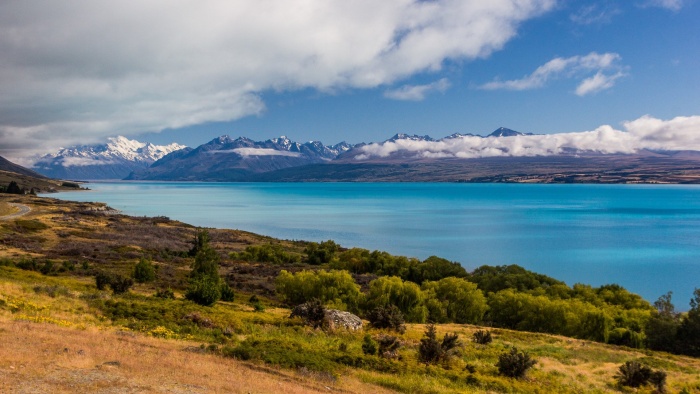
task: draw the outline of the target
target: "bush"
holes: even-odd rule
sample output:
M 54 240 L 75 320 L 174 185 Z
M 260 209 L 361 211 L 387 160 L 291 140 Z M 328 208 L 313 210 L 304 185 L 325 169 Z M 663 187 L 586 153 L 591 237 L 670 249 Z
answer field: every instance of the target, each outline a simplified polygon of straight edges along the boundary
M 229 302 L 233 302 L 235 297 L 233 289 L 226 283 L 222 281 L 220 288 L 221 298 L 219 298 L 223 301 Z
M 133 280 L 131 278 L 122 276 L 117 274 L 118 275 L 113 275 L 110 284 L 110 286 L 115 294 L 121 294 L 127 292 L 133 284 Z
M 141 283 L 151 282 L 155 280 L 156 276 L 155 268 L 151 261 L 143 258 L 135 265 L 133 273 L 133 277 L 136 282 Z
M 378 351 L 380 356 L 386 358 L 398 358 L 398 350 L 401 346 L 401 342 L 399 341 L 397 337 L 388 335 L 383 335 L 376 339 L 379 345 L 379 349 Z
M 459 344 L 458 335 L 456 334 L 447 334 L 446 333 L 441 343 L 437 339 L 435 324 L 428 324 L 426 330 L 419 346 L 419 361 L 428 364 L 432 364 L 447 360 Z
M 255 262 L 259 262 L 277 264 L 290 264 L 300 262 L 301 259 L 299 255 L 289 253 L 283 249 L 280 245 L 272 244 L 268 244 L 266 245 L 256 245 L 248 246 L 243 252 L 235 253 L 231 253 L 230 256 L 233 259 Z
M 496 365 L 501 375 L 507 376 L 513 378 L 520 378 L 524 377 L 527 371 L 536 364 L 536 360 L 532 359 L 527 352 L 518 352 L 517 348 L 513 347 L 510 352 L 499 355 L 499 359 Z
M 169 299 L 175 299 L 175 296 L 173 291 L 169 288 L 165 289 L 162 289 L 157 291 L 154 296 L 158 298 Z
M 486 345 L 492 342 L 492 337 L 491 332 L 483 330 L 477 330 L 473 335 L 473 341 L 478 344 L 485 345 Z
M 121 294 L 126 292 L 133 284 L 133 279 L 117 274 L 112 274 L 101 271 L 97 273 L 95 277 L 96 283 L 96 287 L 100 290 L 105 290 L 108 285 L 115 294 Z
M 615 377 L 620 385 L 637 388 L 650 383 L 656 387 L 657 392 L 661 393 L 665 392 L 666 379 L 667 375 L 663 370 L 653 370 L 649 367 L 637 361 L 628 361 L 619 367 L 618 372 Z
M 369 355 L 376 355 L 378 350 L 378 346 L 376 341 L 374 341 L 370 335 L 366 334 L 364 337 L 362 345 L 362 349 L 364 354 Z
M 292 311 L 290 317 L 300 317 L 304 319 L 306 323 L 312 326 L 314 328 L 322 327 L 325 317 L 325 308 L 322 302 L 318 299 L 312 299 L 312 300 L 296 306 Z
M 406 328 L 403 315 L 397 306 L 393 305 L 379 306 L 375 308 L 369 313 L 368 318 L 372 327 L 377 328 L 394 330 L 400 333 L 404 333 Z
M 191 280 L 188 288 L 185 294 L 185 298 L 200 305 L 206 306 L 210 306 L 212 305 L 221 298 L 221 287 L 219 278 L 207 275 L 202 275 Z

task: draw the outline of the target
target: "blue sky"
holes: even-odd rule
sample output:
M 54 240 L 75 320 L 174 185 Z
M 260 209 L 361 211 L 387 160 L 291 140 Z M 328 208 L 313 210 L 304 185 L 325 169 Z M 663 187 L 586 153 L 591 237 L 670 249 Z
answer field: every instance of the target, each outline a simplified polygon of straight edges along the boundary
M 486 134 L 501 126 L 536 134 L 591 131 L 605 124 L 621 130 L 624 121 L 633 121 L 645 115 L 664 120 L 700 116 L 700 7 L 697 0 L 562 1 L 551 0 L 435 1 L 283 1 L 133 2 L 67 1 L 50 4 L 29 0 L 0 4 L 0 85 L 6 92 L 0 102 L 0 155 L 17 158 L 71 144 L 99 142 L 110 136 L 121 135 L 156 143 L 178 142 L 194 147 L 222 134 L 262 139 L 285 135 L 297 141 L 320 140 L 325 143 L 381 141 L 398 132 L 442 137 L 454 133 Z

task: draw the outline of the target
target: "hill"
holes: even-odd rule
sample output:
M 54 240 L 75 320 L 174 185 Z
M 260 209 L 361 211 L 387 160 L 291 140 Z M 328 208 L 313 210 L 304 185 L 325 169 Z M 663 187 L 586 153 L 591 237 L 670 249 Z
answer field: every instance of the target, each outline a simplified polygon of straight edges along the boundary
M 49 192 L 61 190 L 73 190 L 81 188 L 78 184 L 48 178 L 31 170 L 25 168 L 0 157 L 0 186 L 7 187 L 10 182 L 16 182 L 20 188 L 29 191 L 33 189 L 37 192 Z
M 627 390 L 616 383 L 615 376 L 622 363 L 635 360 L 665 373 L 669 392 L 697 392 L 700 388 L 700 359 L 558 335 L 522 331 L 527 327 L 555 330 L 549 323 L 587 314 L 546 315 L 577 305 L 588 306 L 581 296 L 601 306 L 586 313 L 593 317 L 599 312 L 618 313 L 608 324 L 646 320 L 651 312 L 649 304 L 618 287 L 570 289 L 556 280 L 513 267 L 481 269 L 469 274 L 436 257 L 421 262 L 369 251 L 340 248 L 330 242 L 283 241 L 236 230 L 209 229 L 206 241 L 194 227 L 163 217 L 129 217 L 98 203 L 76 203 L 36 197 L 7 195 L 1 201 L 29 205 L 32 211 L 19 220 L 0 222 L 0 358 L 0 391 L 71 392 L 139 391 L 144 392 L 311 392 L 315 391 L 445 393 L 472 392 L 506 393 L 612 393 Z M 372 290 L 382 277 L 372 271 L 369 261 L 413 279 L 400 282 L 430 302 L 431 317 L 447 299 L 436 296 L 438 278 L 449 272 L 451 281 L 470 280 L 469 289 L 489 289 L 502 304 L 509 297 L 518 297 L 522 311 L 502 314 L 507 318 L 534 317 L 516 324 L 521 331 L 465 323 L 442 323 L 437 326 L 437 339 L 454 332 L 460 345 L 441 362 L 427 365 L 419 361 L 419 350 L 426 331 L 426 324 L 408 322 L 404 333 L 366 326 L 361 332 L 312 328 L 299 318 L 290 319 L 289 303 L 279 278 L 305 274 L 309 285 L 318 274 L 338 279 L 330 268 L 350 270 L 365 303 L 374 300 Z M 235 299 L 202 306 L 185 299 L 193 266 L 212 250 L 220 261 L 218 272 L 235 290 Z M 129 277 L 142 257 L 157 267 L 155 281 L 136 284 L 124 294 L 96 287 L 95 276 L 101 272 Z M 502 376 L 496 366 L 500 356 L 516 348 L 528 353 L 537 363 L 523 380 Z M 375 342 L 390 336 L 398 339 L 397 357 L 368 354 L 366 334 Z M 328 282 L 315 291 L 338 291 L 331 306 L 352 308 L 338 282 Z M 490 330 L 494 343 L 481 346 L 470 339 L 479 330 Z M 539 313 L 527 313 L 527 302 L 538 301 Z M 413 264 L 411 272 L 400 273 L 401 264 Z M 584 326 L 571 322 L 560 329 L 578 329 Z M 503 325 L 496 314 L 491 314 L 492 324 Z M 652 392 L 654 387 L 647 385 L 637 392 Z M 489 306 L 499 311 L 489 295 Z M 618 326 L 615 332 L 632 334 Z M 508 282 L 521 290 L 508 289 Z

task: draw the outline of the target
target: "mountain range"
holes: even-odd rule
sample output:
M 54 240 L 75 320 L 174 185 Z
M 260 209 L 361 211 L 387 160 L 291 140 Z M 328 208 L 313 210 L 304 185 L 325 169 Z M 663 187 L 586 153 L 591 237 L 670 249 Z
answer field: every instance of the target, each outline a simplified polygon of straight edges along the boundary
M 103 145 L 66 148 L 38 160 L 34 168 L 45 175 L 67 179 L 107 179 L 187 181 L 270 182 L 336 182 L 341 181 L 390 182 L 524 182 L 557 183 L 568 182 L 605 183 L 700 183 L 700 151 L 652 151 L 644 148 L 628 151 L 606 151 L 586 144 L 565 143 L 553 144 L 551 136 L 527 134 L 501 127 L 488 135 L 455 134 L 439 139 L 424 135 L 397 134 L 382 142 L 351 145 L 344 142 L 327 146 L 318 141 L 297 143 L 284 136 L 259 142 L 245 137 L 233 138 L 223 135 L 195 148 L 174 144 L 158 146 L 118 137 Z
M 186 147 L 175 143 L 163 146 L 131 140 L 122 136 L 111 138 L 105 144 L 73 146 L 66 148 L 61 148 L 57 152 L 44 155 L 34 159 L 33 169 L 38 172 L 48 177 L 62 179 L 96 180 L 101 179 L 123 179 L 135 170 L 146 168 L 156 161 L 173 152 Z

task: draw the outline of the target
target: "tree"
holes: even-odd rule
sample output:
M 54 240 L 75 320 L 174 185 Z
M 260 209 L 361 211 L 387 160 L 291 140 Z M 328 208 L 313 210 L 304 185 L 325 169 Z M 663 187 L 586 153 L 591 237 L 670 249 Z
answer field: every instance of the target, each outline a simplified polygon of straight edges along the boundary
M 468 274 L 464 268 L 459 263 L 450 261 L 436 256 L 430 256 L 422 262 L 416 265 L 411 267 L 411 271 L 408 275 L 408 279 L 416 283 L 421 284 L 425 281 L 431 280 L 434 281 L 449 277 L 455 277 L 464 278 L 468 276 Z
M 672 292 L 668 292 L 667 294 L 660 296 L 658 300 L 654 303 L 655 310 L 651 315 L 645 327 L 646 341 L 647 347 L 651 349 L 671 352 L 676 349 L 676 340 L 681 323 L 678 312 L 676 313 L 675 308 L 672 302 Z
M 486 299 L 481 290 L 478 289 L 476 284 L 469 282 L 465 279 L 453 277 L 449 277 L 436 281 L 428 281 L 423 283 L 422 289 L 426 295 L 428 302 L 426 303 L 431 321 L 439 323 L 453 322 L 463 324 L 467 323 L 474 324 L 481 322 L 488 307 Z
M 155 280 L 156 275 L 155 268 L 151 261 L 141 257 L 140 262 L 135 265 L 133 273 L 133 277 L 136 282 L 141 283 L 151 282 Z
M 189 252 L 188 251 L 189 256 L 194 256 L 204 247 L 209 245 L 210 239 L 208 230 L 199 228 L 195 233 L 194 238 L 192 242 L 193 245 Z
M 369 283 L 369 290 L 366 295 L 365 310 L 372 310 L 379 306 L 396 305 L 408 322 L 424 323 L 427 317 L 427 309 L 425 306 L 425 296 L 423 292 L 417 284 L 409 281 L 404 281 L 400 278 L 396 277 L 379 277 Z
M 693 297 L 690 302 L 691 308 L 683 320 L 678 330 L 679 347 L 682 349 L 681 353 L 695 357 L 700 357 L 700 289 L 696 288 L 693 293 Z
M 228 285 L 224 286 L 218 272 L 220 257 L 217 251 L 209 245 L 209 233 L 205 230 L 200 230 L 195 234 L 194 245 L 189 254 L 194 253 L 194 260 L 190 274 L 190 284 L 185 294 L 185 298 L 203 306 L 211 306 L 222 297 L 222 289 L 227 299 L 232 299 L 233 294 Z
M 5 191 L 6 193 L 13 194 L 23 194 L 23 191 L 19 186 L 16 181 L 11 181 Z
M 283 269 L 276 279 L 275 284 L 276 290 L 283 301 L 290 305 L 297 305 L 317 298 L 327 305 L 331 305 L 336 308 L 348 310 L 354 312 L 358 310 L 361 297 L 360 286 L 355 283 L 352 277 L 347 271 L 325 270 L 312 271 L 304 270 L 293 274 Z
M 332 261 L 336 254 L 340 248 L 333 240 L 328 240 L 320 243 L 309 243 L 305 249 L 305 253 L 307 254 L 307 263 L 314 265 L 326 264 Z

